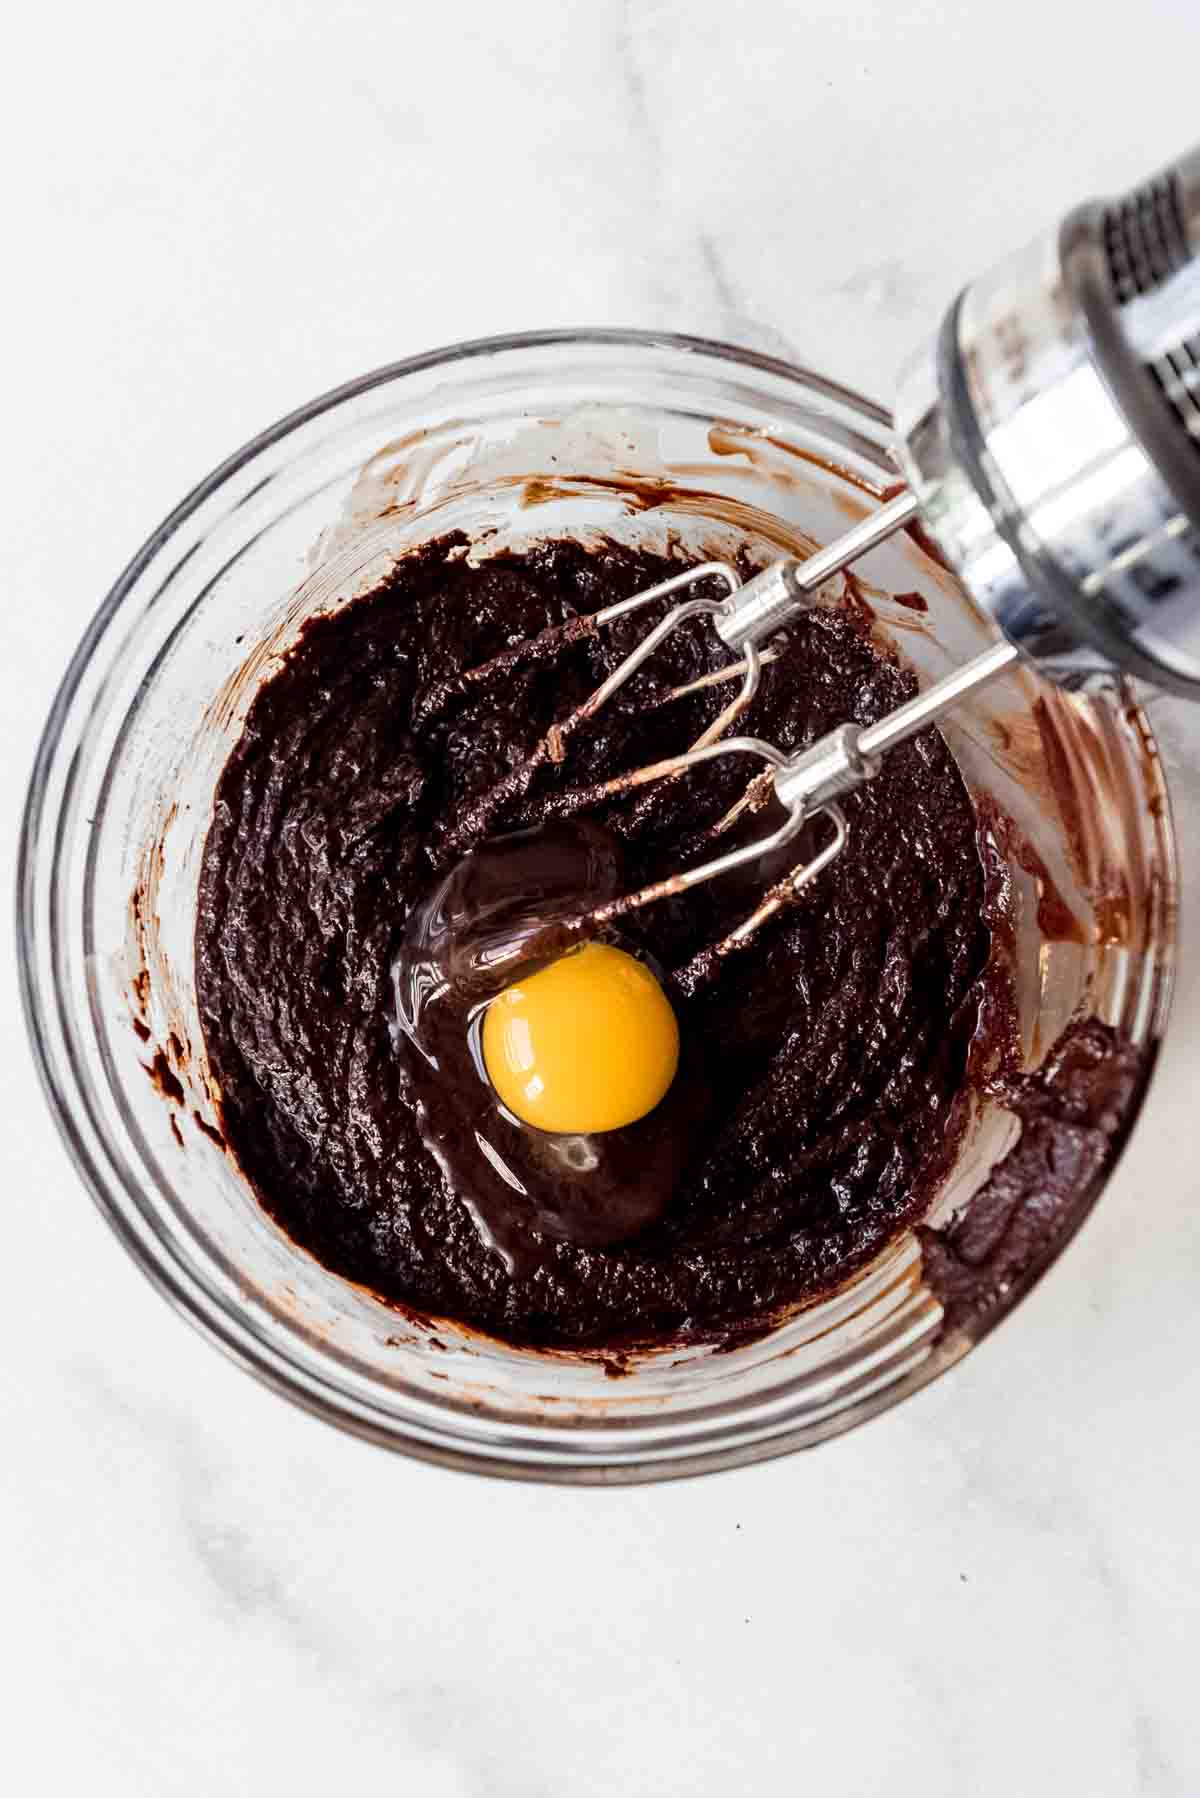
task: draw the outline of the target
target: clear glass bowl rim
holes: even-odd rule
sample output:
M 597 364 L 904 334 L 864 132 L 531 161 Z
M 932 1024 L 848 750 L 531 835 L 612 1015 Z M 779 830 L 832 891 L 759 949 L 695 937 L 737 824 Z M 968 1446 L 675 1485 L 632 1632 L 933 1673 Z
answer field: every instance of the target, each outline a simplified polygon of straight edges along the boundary
M 37 971 L 36 863 L 43 836 L 50 777 L 74 700 L 97 646 L 136 582 L 186 521 L 258 456 L 344 403 L 407 377 L 506 353 L 534 350 L 601 348 L 690 353 L 761 373 L 847 409 L 876 431 L 891 426 L 888 410 L 840 382 L 782 358 L 690 334 L 607 327 L 581 327 L 531 331 L 464 340 L 381 366 L 317 396 L 250 439 L 193 488 L 133 555 L 92 617 L 63 675 L 37 747 L 23 811 L 15 878 L 18 977 L 25 1020 L 40 1080 L 60 1135 L 93 1201 L 140 1268 L 179 1313 L 254 1377 L 328 1423 L 382 1446 L 443 1466 L 503 1477 L 583 1485 L 629 1484 L 717 1471 L 792 1452 L 858 1425 L 936 1379 L 1007 1316 L 1066 1247 L 1113 1171 L 1111 1160 L 1070 1228 L 1028 1278 L 1018 1281 L 973 1343 L 933 1353 L 912 1373 L 843 1410 L 822 1430 L 806 1425 L 793 1435 L 775 1429 L 760 1441 L 751 1437 L 704 1447 L 680 1459 L 627 1461 L 610 1468 L 590 1454 L 575 1464 L 533 1464 L 468 1442 L 459 1447 L 363 1420 L 277 1357 L 260 1354 L 251 1338 L 195 1285 L 182 1278 L 135 1220 L 128 1195 L 97 1167 L 73 1119 L 71 1080 L 83 1079 L 76 1068 L 60 1068 L 46 1027 L 45 1000 L 59 1004 L 61 993 L 43 994 Z M 1159 962 L 1150 1040 L 1157 1047 L 1171 1006 L 1173 929 Z M 1176 886 L 1173 830 L 1168 806 L 1159 822 L 1172 919 Z M 1122 1133 L 1121 1148 L 1144 1102 L 1149 1073 Z M 61 811 L 48 822 L 61 830 Z

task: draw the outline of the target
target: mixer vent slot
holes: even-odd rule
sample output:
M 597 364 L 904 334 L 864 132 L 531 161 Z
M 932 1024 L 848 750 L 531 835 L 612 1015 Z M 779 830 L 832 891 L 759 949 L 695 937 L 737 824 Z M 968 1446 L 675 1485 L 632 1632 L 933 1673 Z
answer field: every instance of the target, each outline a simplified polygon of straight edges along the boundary
M 1113 290 L 1121 306 L 1155 288 L 1190 259 L 1178 182 L 1173 175 L 1150 182 L 1105 211 L 1103 223 L 1104 243 Z M 1200 336 L 1192 336 L 1147 366 L 1200 454 Z
M 1118 302 L 1123 305 L 1138 295 L 1152 290 L 1190 259 L 1177 182 L 1173 176 L 1152 181 L 1106 210 L 1103 222 L 1104 240 L 1111 278 Z
M 1200 335 L 1182 341 L 1174 350 L 1148 366 L 1185 427 L 1196 448 L 1200 453 Z

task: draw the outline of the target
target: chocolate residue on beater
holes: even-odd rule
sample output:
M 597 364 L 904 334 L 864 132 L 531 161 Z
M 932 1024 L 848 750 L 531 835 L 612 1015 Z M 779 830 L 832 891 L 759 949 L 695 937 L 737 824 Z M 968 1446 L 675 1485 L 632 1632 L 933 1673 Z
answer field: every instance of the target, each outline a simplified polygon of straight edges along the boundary
M 527 784 L 511 779 L 549 726 L 584 699 L 653 622 L 645 613 L 595 633 L 565 629 L 557 653 L 512 654 L 480 682 L 463 672 L 679 571 L 680 560 L 626 548 L 555 541 L 472 565 L 458 536 L 406 556 L 379 590 L 308 626 L 282 669 L 258 694 L 221 779 L 203 863 L 196 943 L 199 1001 L 226 1139 L 270 1214 L 328 1267 L 397 1302 L 529 1344 L 607 1346 L 738 1334 L 838 1284 L 923 1213 L 962 1131 L 969 1050 L 981 1019 L 1004 1016 L 1002 968 L 989 955 L 985 876 L 971 803 L 943 739 L 932 729 L 891 753 L 877 779 L 845 801 L 851 841 L 835 867 L 677 1004 L 682 1032 L 714 1077 L 666 1213 L 631 1240 L 600 1248 L 542 1236 L 516 1190 L 509 1223 L 531 1252 L 506 1259 L 480 1235 L 469 1204 L 422 1139 L 412 1079 L 394 1038 L 392 968 L 406 919 L 462 849 L 456 833 L 500 782 L 512 796 L 489 830 L 521 828 L 556 816 L 557 797 L 692 742 L 729 697 L 719 686 L 661 705 L 661 695 L 722 665 L 726 654 L 702 622 L 675 632 L 657 659 Z M 793 751 L 844 719 L 870 724 L 915 692 L 913 676 L 885 658 L 854 617 L 817 609 L 793 624 L 741 729 Z M 596 819 L 620 844 L 630 887 L 712 852 L 704 834 L 742 791 L 748 771 L 732 759 L 610 803 Z M 622 928 L 669 973 L 741 920 L 783 868 L 755 868 L 629 917 Z

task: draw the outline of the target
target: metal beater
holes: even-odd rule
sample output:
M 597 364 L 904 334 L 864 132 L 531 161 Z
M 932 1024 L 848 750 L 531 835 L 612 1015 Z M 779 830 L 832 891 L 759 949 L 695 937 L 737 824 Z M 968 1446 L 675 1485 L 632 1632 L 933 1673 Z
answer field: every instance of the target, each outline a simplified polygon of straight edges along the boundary
M 763 764 L 747 795 L 716 827 L 719 835 L 750 803 L 773 794 L 785 817 L 774 831 L 588 913 L 592 924 L 690 888 L 785 846 L 822 814 L 833 830 L 825 845 L 795 868 L 718 949 L 736 946 L 831 863 L 847 841 L 848 823 L 837 800 L 877 774 L 883 756 L 1024 657 L 1060 685 L 1073 686 L 1102 671 L 1137 675 L 1176 693 L 1200 698 L 1200 147 L 1122 198 L 1082 205 L 1053 230 L 964 290 L 947 313 L 939 334 L 901 376 L 895 410 L 895 453 L 908 489 L 808 560 L 781 559 L 744 584 L 727 563 L 705 563 L 596 614 L 586 625 L 594 630 L 675 593 L 681 598 L 582 706 L 551 729 L 516 778 L 526 780 L 540 763 L 563 760 L 567 738 L 596 714 L 683 621 L 705 615 L 730 654 L 729 668 L 706 681 L 741 678 L 737 695 L 693 747 L 579 794 L 581 804 L 678 774 L 717 757 L 742 756 Z M 917 519 L 1002 637 L 995 646 L 868 728 L 845 723 L 793 757 L 754 737 L 723 735 L 754 698 L 770 639 L 814 602 L 825 581 Z M 725 586 L 717 597 L 688 591 L 704 584 Z

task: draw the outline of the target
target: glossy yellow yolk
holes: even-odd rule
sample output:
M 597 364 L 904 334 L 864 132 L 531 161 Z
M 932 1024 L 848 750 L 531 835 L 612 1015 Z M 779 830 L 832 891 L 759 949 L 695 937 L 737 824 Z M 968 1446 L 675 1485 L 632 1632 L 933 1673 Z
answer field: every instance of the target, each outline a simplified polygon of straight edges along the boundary
M 522 1120 L 546 1132 L 587 1134 L 615 1129 L 640 1119 L 659 1103 L 674 1079 L 679 1057 L 679 1033 L 674 1013 L 655 977 L 643 963 L 614 946 L 590 942 L 504 990 L 488 1005 L 482 1028 L 482 1050 L 487 1073 L 501 1101 Z

